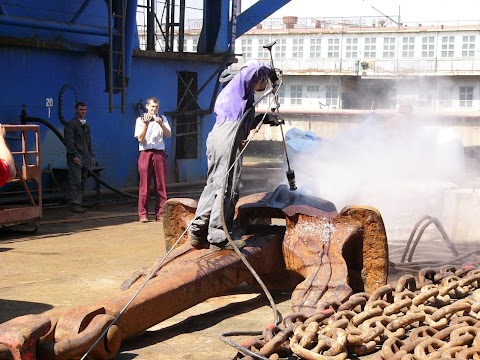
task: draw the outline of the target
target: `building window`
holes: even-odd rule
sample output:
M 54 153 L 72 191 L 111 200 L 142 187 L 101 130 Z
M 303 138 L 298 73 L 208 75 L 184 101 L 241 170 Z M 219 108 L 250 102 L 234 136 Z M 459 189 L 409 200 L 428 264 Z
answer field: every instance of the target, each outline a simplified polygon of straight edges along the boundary
M 453 57 L 454 55 L 454 36 L 444 36 L 446 37 L 442 37 L 441 43 L 442 41 L 442 47 L 441 56 L 444 57 Z
M 476 37 L 474 36 L 463 36 L 462 39 L 462 57 L 473 57 L 475 54 L 475 45 Z
M 275 58 L 286 58 L 286 39 L 279 39 L 276 44 L 273 48 L 275 51 Z
M 192 38 L 193 42 L 193 46 L 192 48 L 193 52 L 197 52 L 199 38 L 200 37 L 196 36 Z
M 265 97 L 260 101 L 260 104 L 266 105 L 269 106 L 269 107 L 274 105 L 275 104 L 275 100 L 274 95 L 270 95 Z M 277 99 L 280 105 L 284 103 L 284 87 L 282 86 L 277 90 L 278 92 L 278 97 Z
M 246 39 L 242 39 L 242 54 L 245 60 L 246 59 L 251 59 L 252 57 L 252 39 L 248 39 L 248 38 Z
M 303 58 L 303 50 L 304 40 L 302 39 L 293 39 L 292 57 L 295 58 Z
M 452 98 L 453 90 L 451 86 L 445 86 L 440 88 L 439 93 L 439 106 L 442 108 L 451 108 L 452 106 Z
M 433 106 L 434 101 L 434 97 L 432 91 L 427 87 L 420 89 L 419 97 L 418 106 L 421 109 L 431 109 Z
M 358 56 L 358 39 L 356 38 L 347 38 L 346 41 L 346 58 L 356 59 Z
M 310 98 L 319 98 L 320 91 L 320 87 L 317 85 L 307 85 L 307 97 Z
M 376 38 L 365 38 L 364 41 L 364 57 L 367 58 L 375 58 L 376 56 Z
M 270 39 L 266 38 L 259 38 L 258 41 L 258 59 L 260 59 L 265 60 L 265 59 L 269 60 L 270 58 L 269 51 L 262 46 L 269 44 L 271 42 Z
M 327 57 L 330 58 L 339 58 L 339 52 L 340 48 L 339 43 L 340 43 L 339 39 L 328 39 L 328 46 Z
M 310 105 L 316 106 L 319 102 L 320 96 L 320 86 L 316 85 L 307 85 L 306 88 L 306 97 L 305 95 L 307 106 Z
M 459 106 L 462 108 L 469 108 L 473 106 L 473 96 L 474 88 L 471 86 L 461 86 L 459 89 Z
M 278 96 L 278 100 L 279 104 L 284 104 L 285 102 L 285 88 L 284 86 L 280 86 L 277 91 Z
M 327 85 L 326 88 L 326 93 L 325 98 L 326 104 L 330 107 L 338 107 L 339 94 L 338 90 L 338 86 L 334 85 Z
M 321 39 L 319 38 L 314 38 L 310 39 L 310 57 L 313 58 L 317 58 L 321 57 Z
M 395 58 L 396 50 L 396 39 L 392 37 L 386 37 L 385 39 L 384 37 L 383 52 L 383 58 Z
M 434 47 L 435 38 L 432 36 L 428 36 L 426 37 L 422 37 L 422 57 L 430 57 L 428 58 L 434 57 L 435 53 L 435 45 Z
M 299 85 L 291 85 L 290 88 L 290 102 L 292 105 L 297 104 L 295 105 L 300 105 L 302 104 L 303 92 L 303 86 Z
M 414 46 L 415 38 L 413 37 L 403 37 L 402 40 L 402 57 L 406 58 L 410 57 L 414 57 Z

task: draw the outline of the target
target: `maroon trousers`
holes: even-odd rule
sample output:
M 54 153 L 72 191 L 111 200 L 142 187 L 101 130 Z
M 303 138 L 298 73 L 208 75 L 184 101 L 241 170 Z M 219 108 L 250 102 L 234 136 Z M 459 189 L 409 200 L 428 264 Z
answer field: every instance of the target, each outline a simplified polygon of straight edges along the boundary
M 164 205 L 167 199 L 166 185 L 167 167 L 167 157 L 165 152 L 161 150 L 155 150 L 152 149 L 148 150 L 140 151 L 138 160 L 139 182 L 139 189 L 138 212 L 139 217 L 147 217 L 148 213 L 148 205 L 149 197 L 150 181 L 153 177 L 154 182 L 155 202 L 155 213 L 157 218 L 162 216 Z

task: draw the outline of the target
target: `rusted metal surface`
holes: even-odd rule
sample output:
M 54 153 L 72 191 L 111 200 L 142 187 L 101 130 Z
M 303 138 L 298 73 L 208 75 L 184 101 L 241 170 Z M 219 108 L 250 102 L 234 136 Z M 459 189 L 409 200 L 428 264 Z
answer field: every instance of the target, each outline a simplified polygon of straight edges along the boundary
M 325 299 L 339 301 L 346 299 L 355 291 L 369 291 L 386 283 L 388 258 L 385 232 L 380 215 L 374 209 L 353 207 L 344 209 L 338 215 L 333 204 L 321 199 L 304 196 L 297 192 L 290 192 L 286 186 L 280 186 L 275 192 L 258 194 L 241 199 L 237 208 L 233 233 L 233 238 L 242 238 L 248 244 L 241 250 L 244 256 L 270 289 L 295 289 L 292 298 L 292 309 L 309 314 L 316 312 Z M 106 299 L 91 306 L 76 308 L 62 314 L 38 319 L 39 324 L 51 324 L 33 350 L 20 345 L 21 349 L 29 353 L 28 357 L 19 352 L 18 359 L 76 359 L 89 349 L 121 311 L 121 315 L 92 352 L 92 359 L 109 359 L 114 357 L 122 341 L 133 337 L 153 326 L 209 298 L 219 295 L 243 282 L 255 285 L 252 275 L 235 252 L 227 250 L 215 251 L 207 249 L 195 250 L 188 241 L 180 245 L 172 250 L 168 259 L 159 266 L 162 259 L 132 275 L 122 286 L 124 291 L 112 299 Z M 171 247 L 186 229 L 195 212 L 196 203 L 189 199 L 171 199 L 166 203 L 164 218 L 166 246 Z M 5 339 L 20 337 L 27 339 L 34 338 L 28 325 L 12 328 L 6 323 L 0 325 L 0 334 L 12 334 Z M 275 219 L 282 219 L 286 225 L 274 225 Z M 8 347 L 13 349 L 15 341 L 7 342 Z M 159 269 L 148 282 L 143 281 Z M 138 293 L 139 286 L 145 287 Z
M 39 338 L 47 334 L 51 326 L 50 319 L 43 316 L 35 315 L 28 315 L 19 317 L 3 323 L 0 327 L 0 358 L 5 359 L 9 359 L 8 354 L 11 354 L 14 360 L 27 359 L 35 359 L 37 350 L 37 342 Z
M 186 229 L 190 223 L 194 218 L 197 203 L 194 199 L 178 198 L 172 198 L 165 203 L 163 213 L 163 219 L 164 239 L 167 250 L 170 250 L 180 236 Z M 179 244 L 183 244 L 187 238 L 185 235 L 179 242 Z
M 151 279 L 97 346 L 93 359 L 109 359 L 114 357 L 122 341 L 133 337 L 143 332 L 150 327 L 163 321 L 211 297 L 222 293 L 251 278 L 251 274 L 234 252 L 228 251 L 195 250 L 187 243 L 172 252 L 174 258 L 158 271 L 157 276 Z M 76 308 L 63 314 L 55 322 L 45 317 L 44 322 L 50 321 L 56 325 L 49 340 L 37 344 L 36 358 L 30 350 L 30 357 L 21 357 L 17 359 L 70 359 L 77 358 L 84 354 L 137 291 L 138 287 L 133 286 L 113 299 L 106 299 L 91 307 Z M 248 240 L 249 246 L 243 249 L 243 254 L 259 273 L 276 271 L 268 267 L 275 266 L 275 262 L 264 261 L 281 257 L 281 237 L 279 233 L 270 233 L 263 236 L 245 235 Z M 0 325 L 0 333 L 13 334 L 21 338 L 26 338 L 31 330 L 27 321 L 23 327 L 12 328 L 8 322 Z M 2 357 L 0 352 L 0 359 L 9 357 Z
M 425 271 L 420 271 L 417 278 L 411 275 L 402 276 L 396 283 L 382 286 L 370 294 L 364 292 L 351 295 L 346 302 L 331 301 L 318 303 L 318 311 L 314 314 L 298 312 L 286 316 L 282 324 L 274 327 L 268 326 L 262 335 L 253 340 L 246 341 L 243 347 L 255 353 L 272 358 L 288 358 L 296 356 L 302 359 L 335 359 L 360 358 L 364 356 L 374 360 L 437 359 L 457 358 L 462 359 L 476 359 L 480 357 L 480 264 L 469 263 L 459 267 L 449 266 L 438 270 L 428 269 L 434 280 L 424 280 Z M 253 357 L 238 355 L 236 359 L 249 360 Z
M 279 186 L 274 193 L 253 194 L 242 199 L 237 209 L 237 222 L 245 225 L 261 219 L 266 222 L 273 218 L 286 218 L 286 231 L 282 245 L 282 249 L 286 270 L 291 276 L 290 283 L 303 277 L 301 282 L 296 284 L 291 301 L 293 310 L 311 313 L 315 312 L 319 299 L 343 301 L 354 292 L 372 291 L 387 282 L 388 272 L 388 247 L 384 224 L 381 216 L 376 209 L 367 207 L 347 207 L 338 214 L 333 204 L 320 198 L 305 196 L 297 192 L 290 192 L 286 186 Z M 281 283 L 274 286 L 271 282 L 269 287 L 281 288 Z

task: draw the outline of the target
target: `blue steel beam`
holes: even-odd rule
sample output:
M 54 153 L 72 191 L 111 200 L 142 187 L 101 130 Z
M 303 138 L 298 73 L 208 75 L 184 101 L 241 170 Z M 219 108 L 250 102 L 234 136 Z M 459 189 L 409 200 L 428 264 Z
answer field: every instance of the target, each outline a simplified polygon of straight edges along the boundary
M 8 16 L 6 15 L 8 15 L 3 5 L 0 3 L 0 15 Z
M 291 1 L 292 0 L 259 0 L 259 1 L 243 12 L 237 17 L 236 32 L 236 38 L 242 35 L 272 14 Z
M 76 23 L 82 20 L 86 12 L 90 7 L 95 0 L 86 0 L 82 5 L 78 12 L 76 13 L 74 17 L 71 21 L 71 23 Z
M 216 48 L 217 50 L 223 46 L 225 52 L 225 44 L 229 39 L 222 38 L 219 43 L 219 31 L 228 19 L 229 12 L 225 13 L 225 0 L 204 0 L 203 19 L 203 25 L 198 45 L 198 52 L 205 53 L 213 53 Z M 227 17 L 222 19 L 222 16 Z
M 0 15 L 0 25 L 7 25 L 41 29 L 48 30 L 52 30 L 68 32 L 82 34 L 104 36 L 108 36 L 108 28 L 104 27 L 94 26 L 52 21 L 48 20 L 40 20 L 31 18 L 27 18 L 14 16 L 10 16 Z
M 229 11 L 229 0 L 222 0 L 221 4 L 220 15 L 220 19 L 216 18 L 218 25 L 218 36 L 215 45 L 214 49 L 214 53 L 220 53 L 225 52 L 228 50 L 230 34 L 229 30 L 230 26 L 228 19 L 230 14 Z

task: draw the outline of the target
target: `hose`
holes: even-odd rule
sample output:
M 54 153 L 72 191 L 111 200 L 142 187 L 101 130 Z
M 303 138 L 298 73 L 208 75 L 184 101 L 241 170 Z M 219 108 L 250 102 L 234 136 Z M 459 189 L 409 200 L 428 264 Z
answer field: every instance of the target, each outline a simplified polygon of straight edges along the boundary
M 418 244 L 426 228 L 433 222 L 441 234 L 443 239 L 446 243 L 449 248 L 456 257 L 458 257 L 459 253 L 438 219 L 432 216 L 426 215 L 419 220 L 415 225 L 408 240 L 403 254 L 400 262 L 404 263 L 408 253 L 410 249 L 410 253 L 408 257 L 408 262 L 411 262 L 413 255 Z M 414 242 L 411 249 L 410 248 L 411 245 L 416 232 L 421 223 L 425 221 L 425 223 L 420 229 Z
M 58 108 L 59 108 L 58 112 L 58 116 L 60 121 L 63 125 L 65 125 L 67 121 L 66 121 L 64 116 L 63 111 L 64 96 L 66 91 L 69 90 L 73 93 L 75 105 L 77 103 L 78 99 L 77 93 L 74 87 L 70 84 L 65 84 L 61 89 L 59 93 L 59 104 Z
M 222 226 L 228 242 L 235 252 L 252 274 L 259 284 L 264 292 L 271 306 L 273 312 L 275 325 L 279 325 L 282 320 L 282 315 L 277 309 L 272 296 L 268 289 L 259 276 L 235 244 L 229 233 L 228 227 L 225 221 L 224 204 L 224 198 L 226 191 L 227 181 L 228 175 L 232 170 L 236 163 L 241 157 L 249 144 L 255 135 L 260 129 L 267 114 L 266 111 L 261 120 L 254 130 L 252 135 L 248 138 L 240 152 L 230 166 L 225 177 L 224 177 L 222 194 L 223 198 L 221 209 L 221 214 Z M 254 336 L 261 335 L 263 332 L 244 332 L 239 331 L 235 332 L 225 332 L 219 335 L 219 339 L 232 346 L 242 353 L 261 360 L 268 360 L 267 358 L 255 353 L 244 347 L 228 339 L 227 336 L 249 335 Z M 258 103 L 270 93 L 266 92 L 244 113 L 236 129 L 235 134 L 228 158 L 231 159 L 239 133 L 239 130 L 245 118 L 254 107 Z M 271 88 L 269 92 L 273 91 Z M 270 102 L 269 107 L 270 109 L 271 104 Z
M 116 323 L 133 301 L 163 265 L 168 257 L 188 231 L 196 218 L 196 216 L 189 224 L 153 270 L 147 278 L 135 293 L 101 334 L 87 351 L 79 360 L 86 360 L 88 356 L 95 347 L 107 333 L 111 326 Z M 261 279 L 240 251 L 233 242 L 228 233 L 228 229 L 225 224 L 224 209 L 222 205 L 221 209 L 222 225 L 227 236 L 227 239 L 232 246 L 234 250 L 247 267 L 263 289 L 270 303 L 274 313 L 275 323 L 277 325 L 282 321 L 280 312 L 276 308 L 274 301 L 270 293 Z M 238 334 L 257 335 L 262 333 L 257 331 L 255 332 L 240 332 L 224 333 L 219 336 L 219 338 L 238 349 L 254 357 L 264 360 L 268 360 L 239 345 L 234 343 L 226 338 L 226 336 Z M 235 133 L 234 141 L 230 149 L 229 160 L 233 150 L 240 126 L 249 112 L 264 98 L 272 93 L 273 89 L 269 89 L 243 114 Z M 241 156 L 250 142 L 252 137 L 248 141 L 237 158 L 236 157 L 232 165 L 226 172 L 223 181 L 223 197 L 225 193 L 226 180 L 232 168 Z M 199 211 L 201 212 L 222 184 L 219 184 Z M 263 122 L 263 118 L 255 129 L 255 133 L 258 132 Z M 265 112 L 264 117 L 267 116 Z
M 46 126 L 59 138 L 61 142 L 65 145 L 64 137 L 54 126 L 47 121 L 41 118 L 27 116 L 24 108 L 21 115 L 21 123 L 24 124 L 28 122 L 34 122 L 42 124 Z M 94 173 L 92 170 L 88 169 L 88 172 L 90 176 L 107 188 L 121 195 L 129 198 L 138 199 L 138 196 L 133 194 L 128 193 L 114 187 L 107 183 Z
M 141 99 L 135 104 L 135 109 L 137 116 L 138 117 L 139 117 L 143 114 L 147 112 L 147 110 Z

